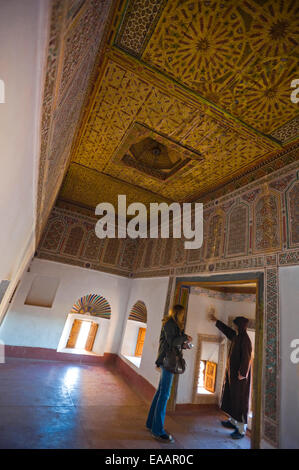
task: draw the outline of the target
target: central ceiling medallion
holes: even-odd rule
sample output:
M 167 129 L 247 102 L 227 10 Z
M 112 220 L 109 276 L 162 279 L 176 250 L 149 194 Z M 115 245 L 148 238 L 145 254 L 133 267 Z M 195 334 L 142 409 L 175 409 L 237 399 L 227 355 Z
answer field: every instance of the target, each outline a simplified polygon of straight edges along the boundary
M 146 137 L 140 141 L 130 147 L 130 151 L 135 160 L 148 167 L 152 169 L 163 170 L 171 170 L 180 160 L 179 154 L 170 153 L 165 145 L 155 140 L 150 137 Z
M 190 147 L 185 146 L 163 134 L 158 133 L 142 124 L 135 122 L 129 129 L 118 149 L 113 157 L 114 162 L 133 168 L 142 173 L 160 180 L 166 180 L 179 173 L 180 175 L 192 169 L 196 162 L 203 160 L 202 154 Z

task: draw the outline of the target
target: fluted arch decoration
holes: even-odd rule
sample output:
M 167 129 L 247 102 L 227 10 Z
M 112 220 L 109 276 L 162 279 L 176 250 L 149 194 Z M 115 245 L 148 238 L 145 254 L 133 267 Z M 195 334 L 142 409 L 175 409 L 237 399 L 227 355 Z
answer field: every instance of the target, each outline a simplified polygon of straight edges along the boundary
M 144 302 L 139 300 L 135 303 L 130 312 L 128 319 L 138 321 L 143 323 L 147 323 L 147 310 Z
M 109 303 L 103 296 L 95 294 L 91 294 L 81 297 L 74 305 L 70 313 L 85 314 L 93 315 L 101 318 L 110 319 L 111 315 L 111 308 Z

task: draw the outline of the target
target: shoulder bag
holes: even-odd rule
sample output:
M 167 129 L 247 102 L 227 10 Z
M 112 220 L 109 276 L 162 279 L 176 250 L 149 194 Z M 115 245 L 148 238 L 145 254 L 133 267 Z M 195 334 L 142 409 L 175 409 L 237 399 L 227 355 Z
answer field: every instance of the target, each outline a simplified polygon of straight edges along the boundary
M 175 374 L 180 374 L 184 373 L 186 367 L 186 363 L 183 357 L 182 351 L 178 348 L 176 347 L 172 347 L 167 351 L 165 356 L 163 360 L 163 368 Z

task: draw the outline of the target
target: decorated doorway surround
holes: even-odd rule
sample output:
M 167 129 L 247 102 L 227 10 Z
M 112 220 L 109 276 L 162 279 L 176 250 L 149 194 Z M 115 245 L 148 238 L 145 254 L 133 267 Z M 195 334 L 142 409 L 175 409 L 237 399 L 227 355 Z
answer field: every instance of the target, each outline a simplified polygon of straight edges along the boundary
M 262 435 L 265 431 L 266 422 L 265 424 L 266 413 L 265 404 L 267 397 L 271 398 L 273 391 L 273 383 L 267 382 L 267 370 L 269 366 L 269 361 L 273 362 L 275 358 L 269 358 L 269 350 L 273 345 L 272 338 L 268 331 L 269 325 L 266 324 L 265 345 L 264 342 L 264 317 L 266 313 L 264 310 L 264 272 L 248 272 L 244 273 L 238 273 L 207 276 L 176 277 L 173 300 L 173 304 L 179 303 L 183 305 L 188 313 L 188 305 L 191 286 L 202 286 L 207 288 L 210 286 L 230 284 L 240 285 L 249 283 L 255 283 L 256 287 L 256 315 L 255 358 L 254 367 L 255 373 L 253 379 L 253 394 L 252 403 L 254 416 L 251 434 L 251 448 L 259 448 Z M 177 375 L 174 381 L 168 408 L 173 411 L 175 411 L 179 377 Z M 186 312 L 185 325 L 188 314 Z

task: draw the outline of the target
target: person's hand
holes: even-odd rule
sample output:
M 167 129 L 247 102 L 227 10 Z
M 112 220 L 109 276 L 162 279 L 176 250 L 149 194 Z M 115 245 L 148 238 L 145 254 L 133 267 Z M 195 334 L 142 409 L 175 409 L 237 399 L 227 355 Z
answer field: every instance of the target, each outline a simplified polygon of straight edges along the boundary
M 243 380 L 247 378 L 243 376 L 239 373 L 241 372 L 238 372 L 238 378 L 239 380 Z
M 215 308 L 212 306 L 211 305 L 208 309 L 207 314 L 207 318 L 209 321 L 216 322 L 218 320 L 216 316 L 215 315 Z
M 188 335 L 185 336 L 187 336 L 187 340 L 188 342 L 192 342 L 192 337 Z
M 208 320 L 211 321 L 216 322 L 218 320 L 214 313 L 212 312 L 208 314 Z

